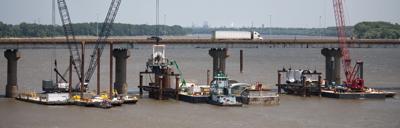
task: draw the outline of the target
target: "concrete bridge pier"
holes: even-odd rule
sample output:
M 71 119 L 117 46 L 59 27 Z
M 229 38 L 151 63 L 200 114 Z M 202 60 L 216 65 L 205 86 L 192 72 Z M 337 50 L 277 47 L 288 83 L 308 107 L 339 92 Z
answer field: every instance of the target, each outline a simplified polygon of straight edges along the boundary
M 118 93 L 119 94 L 121 94 L 126 95 L 127 93 L 128 86 L 126 82 L 127 62 L 127 58 L 131 57 L 130 56 L 130 53 L 128 49 L 114 49 L 113 51 L 113 55 L 115 58 L 116 59 L 115 74 L 116 75 L 115 80 L 114 87 Z
M 333 82 L 334 80 L 336 84 L 340 84 L 341 82 L 341 77 L 340 79 L 341 73 L 341 60 L 342 56 L 341 49 L 332 49 L 332 51 L 333 55 L 332 53 L 334 60 L 334 68 L 333 75 L 334 73 L 333 80 Z
M 17 96 L 18 87 L 17 80 L 17 64 L 18 58 L 19 60 L 21 56 L 19 51 L 17 50 L 19 49 L 7 49 L 4 53 L 4 54 L 8 61 L 7 66 L 7 78 L 6 93 L 6 97 L 11 98 L 13 98 Z
M 225 68 L 226 62 L 226 58 L 230 56 L 228 55 L 227 54 L 227 48 L 212 48 L 209 50 L 209 54 L 213 59 L 213 76 L 214 76 L 220 71 L 224 73 L 225 75 Z
M 324 55 L 326 59 L 325 60 L 325 68 L 326 84 L 332 84 L 332 82 L 335 82 L 335 84 L 340 84 L 341 82 L 340 76 L 341 64 L 341 58 L 342 56 L 341 49 L 335 49 L 323 48 L 321 51 L 322 55 Z
M 332 71 L 333 69 L 332 62 L 331 64 L 332 59 L 333 59 L 331 54 L 330 49 L 326 48 L 323 48 L 321 51 L 322 55 L 325 56 L 325 80 L 326 84 L 330 84 L 332 81 L 332 74 L 330 74 L 334 71 Z

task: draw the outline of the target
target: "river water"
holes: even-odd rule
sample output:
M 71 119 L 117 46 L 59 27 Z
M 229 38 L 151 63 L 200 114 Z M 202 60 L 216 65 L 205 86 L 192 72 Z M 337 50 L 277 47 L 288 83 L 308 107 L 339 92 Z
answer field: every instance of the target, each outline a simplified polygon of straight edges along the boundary
M 205 104 L 192 104 L 173 100 L 159 101 L 146 98 L 140 99 L 136 105 L 125 105 L 107 110 L 74 106 L 47 106 L 28 103 L 0 97 L 0 128 L 59 128 L 82 127 L 88 128 L 131 127 L 153 127 L 157 128 L 172 127 L 213 127 L 217 128 L 224 127 L 240 128 L 245 127 L 266 127 L 307 128 L 311 127 L 374 128 L 378 127 L 391 128 L 400 128 L 400 96 L 382 100 L 344 100 L 316 97 L 306 98 L 284 95 L 281 98 L 281 104 L 272 106 L 254 105 L 233 108 L 216 106 Z M 241 48 L 229 48 L 226 69 L 230 78 L 243 82 L 251 83 L 260 82 L 273 89 L 277 76 L 276 70 L 286 67 L 317 70 L 324 73 L 324 58 L 320 53 L 320 49 L 280 48 L 245 47 Z M 20 90 L 41 91 L 41 80 L 55 78 L 55 74 L 50 72 L 53 65 L 53 59 L 57 59 L 59 70 L 64 71 L 68 64 L 68 51 L 64 49 L 20 49 L 22 57 L 18 62 L 18 84 Z M 364 68 L 365 72 L 366 86 L 380 88 L 400 88 L 400 49 L 388 49 L 375 48 L 373 49 L 350 49 L 352 58 L 364 60 L 365 64 Z M 166 51 L 167 57 L 176 60 L 181 68 L 185 80 L 202 84 L 206 83 L 206 69 L 212 69 L 212 59 L 208 54 L 208 49 L 195 48 L 188 45 L 168 45 Z M 152 52 L 151 45 L 139 45 L 131 49 L 131 55 L 128 59 L 127 83 L 131 92 L 137 92 L 139 73 L 145 70 L 145 63 Z M 109 49 L 106 48 L 102 57 L 101 66 L 101 82 L 102 90 L 107 90 L 109 81 Z M 4 95 L 6 82 L 7 64 L 5 57 L 0 57 L 0 95 Z M 239 49 L 244 49 L 244 73 L 239 72 Z M 91 90 L 95 89 L 96 74 L 94 76 L 90 85 Z M 88 48 L 86 59 L 86 63 L 91 52 Z M 0 50 L 2 55 L 5 50 Z M 400 90 L 391 90 L 396 92 Z

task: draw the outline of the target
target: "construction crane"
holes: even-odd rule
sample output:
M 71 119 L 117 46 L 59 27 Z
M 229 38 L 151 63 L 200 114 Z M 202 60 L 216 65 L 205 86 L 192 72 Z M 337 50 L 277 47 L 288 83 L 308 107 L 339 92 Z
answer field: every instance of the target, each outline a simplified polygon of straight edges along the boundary
M 96 59 L 98 55 L 100 57 L 105 45 L 105 42 L 109 36 L 112 28 L 113 23 L 119 8 L 121 1 L 122 0 L 112 0 L 111 4 L 108 11 L 106 18 L 104 22 L 96 44 L 92 54 L 88 70 L 85 74 L 85 83 L 89 83 L 90 80 L 94 72 L 97 65 L 97 61 Z M 70 54 L 73 58 L 73 65 L 76 72 L 78 76 L 79 80 L 81 80 L 81 74 L 80 67 L 81 61 L 79 49 L 79 46 L 75 38 L 75 35 L 73 30 L 72 23 L 70 18 L 68 9 L 65 0 L 57 0 L 60 16 L 63 26 L 69 50 L 70 50 Z M 60 77 L 63 78 L 66 76 L 67 72 L 70 69 L 66 69 L 68 70 Z M 97 49 L 101 50 L 99 51 L 101 52 L 97 53 Z
M 68 9 L 65 0 L 57 0 L 58 7 L 64 31 L 70 54 L 73 58 L 73 67 L 75 70 L 79 79 L 81 78 L 80 73 L 80 67 L 81 61 L 79 49 L 79 45 L 76 40 L 75 37 L 74 31 L 72 25 L 71 18 L 70 18 Z M 63 74 L 61 77 L 65 77 L 69 70 L 69 67 Z M 58 81 L 56 82 L 61 82 L 59 81 Z
M 121 0 L 112 0 L 108 12 L 101 29 L 98 39 L 97 39 L 95 47 L 92 52 L 88 70 L 87 71 L 85 74 L 85 83 L 89 83 L 91 78 L 92 77 L 97 66 L 97 57 L 101 57 L 102 52 L 106 43 L 105 43 L 110 34 L 114 20 L 116 16 L 120 6 Z M 99 50 L 99 52 L 96 51 Z
M 344 83 L 345 86 L 353 90 L 362 90 L 364 87 L 364 81 L 362 77 L 362 61 L 357 61 L 356 65 L 352 68 L 349 48 L 348 50 L 346 40 L 345 25 L 345 21 L 343 4 L 343 0 L 333 0 L 334 11 L 336 22 L 338 39 L 339 43 L 339 46 L 341 50 L 342 58 L 342 65 L 344 69 L 346 80 Z

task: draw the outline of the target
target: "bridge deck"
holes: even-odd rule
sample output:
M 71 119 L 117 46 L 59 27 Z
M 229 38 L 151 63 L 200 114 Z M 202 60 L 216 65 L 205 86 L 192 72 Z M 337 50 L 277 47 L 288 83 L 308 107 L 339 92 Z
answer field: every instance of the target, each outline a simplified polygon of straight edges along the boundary
M 236 47 L 255 46 L 259 46 L 271 48 L 325 48 L 323 47 L 331 48 L 335 48 L 339 47 L 339 42 L 335 39 L 277 39 L 255 40 L 222 40 L 200 39 L 165 39 L 160 41 L 160 44 L 185 44 L 192 45 L 195 47 L 212 47 L 210 46 L 219 47 Z M 5 38 L 0 39 L 0 48 L 4 49 L 9 48 L 16 47 L 24 49 L 46 48 L 46 46 L 53 45 L 61 45 L 60 48 L 67 48 L 66 43 L 64 38 Z M 398 48 L 400 44 L 400 40 L 392 39 L 358 39 L 354 40 L 347 40 L 349 48 L 375 48 L 377 47 L 382 48 Z M 141 39 L 115 38 L 110 38 L 112 39 L 108 39 L 107 43 L 120 44 L 136 45 L 137 44 L 153 44 L 157 43 L 153 40 Z M 95 44 L 96 40 L 95 38 L 81 38 L 76 40 L 79 42 L 84 42 L 88 44 Z

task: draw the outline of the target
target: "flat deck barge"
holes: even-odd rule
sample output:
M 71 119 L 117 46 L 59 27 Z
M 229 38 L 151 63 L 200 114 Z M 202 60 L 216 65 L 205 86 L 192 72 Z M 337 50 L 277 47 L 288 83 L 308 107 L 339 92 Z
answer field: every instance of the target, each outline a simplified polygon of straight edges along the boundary
M 345 99 L 382 99 L 390 97 L 392 97 L 396 94 L 393 92 L 385 92 L 387 91 L 381 92 L 336 92 L 328 90 L 322 90 L 321 95 L 324 97 L 332 98 Z
M 179 94 L 179 100 L 186 102 L 193 103 L 207 103 L 210 98 L 208 95 L 191 95 Z

